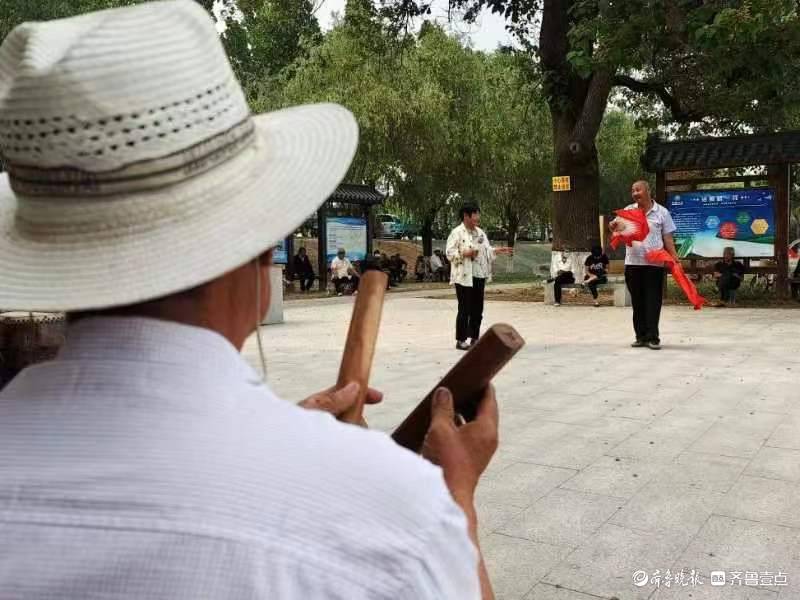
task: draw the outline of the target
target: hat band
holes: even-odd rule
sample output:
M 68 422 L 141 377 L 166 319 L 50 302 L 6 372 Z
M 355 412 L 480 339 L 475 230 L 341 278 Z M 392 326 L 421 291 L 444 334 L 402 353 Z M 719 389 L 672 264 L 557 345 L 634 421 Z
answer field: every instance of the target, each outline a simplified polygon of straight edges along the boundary
M 10 185 L 16 194 L 27 196 L 66 197 L 85 197 L 137 192 L 177 184 L 203 173 L 236 156 L 255 141 L 255 125 L 252 117 L 248 118 L 230 129 L 184 150 L 162 157 L 141 161 L 123 168 L 112 171 L 95 173 L 73 168 L 44 169 L 11 163 L 7 164 Z

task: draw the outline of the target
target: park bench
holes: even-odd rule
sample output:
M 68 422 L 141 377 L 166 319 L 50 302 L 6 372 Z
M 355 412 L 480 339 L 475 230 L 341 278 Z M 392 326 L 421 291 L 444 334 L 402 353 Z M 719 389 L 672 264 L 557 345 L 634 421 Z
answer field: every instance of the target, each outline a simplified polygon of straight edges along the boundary
M 630 295 L 624 281 L 624 261 L 616 260 L 610 261 L 607 275 L 608 283 L 597 285 L 598 291 L 605 290 L 612 290 L 614 295 L 614 306 L 621 307 L 626 307 L 631 306 L 631 300 Z M 544 303 L 551 305 L 555 303 L 554 288 L 554 283 L 545 283 L 544 290 Z M 567 284 L 562 285 L 562 291 L 567 290 L 584 289 L 584 286 L 579 283 Z

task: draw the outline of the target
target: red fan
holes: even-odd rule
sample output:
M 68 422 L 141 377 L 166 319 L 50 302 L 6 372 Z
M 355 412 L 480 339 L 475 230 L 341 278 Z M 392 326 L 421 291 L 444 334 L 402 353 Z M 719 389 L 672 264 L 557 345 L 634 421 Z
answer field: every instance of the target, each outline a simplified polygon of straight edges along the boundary
M 672 275 L 683 291 L 695 310 L 700 310 L 707 300 L 701 296 L 694 285 L 688 278 L 683 270 L 680 262 L 676 262 L 674 258 L 664 249 L 647 251 L 646 260 L 653 263 L 663 262 L 666 267 L 670 270 Z
M 644 240 L 649 233 L 649 226 L 644 212 L 640 209 L 631 209 L 627 210 L 619 210 L 615 211 L 616 217 L 615 222 L 617 226 L 610 241 L 611 248 L 616 249 L 620 242 L 624 242 L 628 246 L 632 246 L 633 242 L 640 242 Z

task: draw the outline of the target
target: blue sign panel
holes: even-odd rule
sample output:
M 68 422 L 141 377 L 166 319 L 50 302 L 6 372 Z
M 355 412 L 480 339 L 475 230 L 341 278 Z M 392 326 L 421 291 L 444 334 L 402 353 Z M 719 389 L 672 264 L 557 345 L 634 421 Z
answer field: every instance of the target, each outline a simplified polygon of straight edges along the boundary
M 725 247 L 733 247 L 737 257 L 765 258 L 774 256 L 775 232 L 774 203 L 775 194 L 773 189 L 761 188 L 757 189 L 713 190 L 668 193 L 668 205 L 677 229 L 674 235 L 679 256 L 687 258 L 721 258 Z

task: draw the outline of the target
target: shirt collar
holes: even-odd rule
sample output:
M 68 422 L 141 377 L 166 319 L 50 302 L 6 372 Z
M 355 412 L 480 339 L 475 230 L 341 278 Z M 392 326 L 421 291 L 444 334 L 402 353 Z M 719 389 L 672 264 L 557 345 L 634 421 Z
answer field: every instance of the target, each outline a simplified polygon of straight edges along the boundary
M 652 212 L 656 211 L 660 209 L 660 206 L 654 199 L 651 208 L 644 214 L 648 215 Z M 638 204 L 635 202 L 633 202 L 626 207 L 626 209 L 634 209 L 638 208 Z
M 656 212 L 660 207 L 658 203 L 654 200 L 653 199 L 651 208 L 646 212 L 646 214 L 650 214 L 652 212 Z
M 170 321 L 139 317 L 89 317 L 70 324 L 67 329 L 65 342 L 59 352 L 57 360 L 126 361 L 168 364 L 183 366 L 246 380 L 252 383 L 260 383 L 261 379 L 229 341 L 217 332 L 205 328 L 186 325 Z

